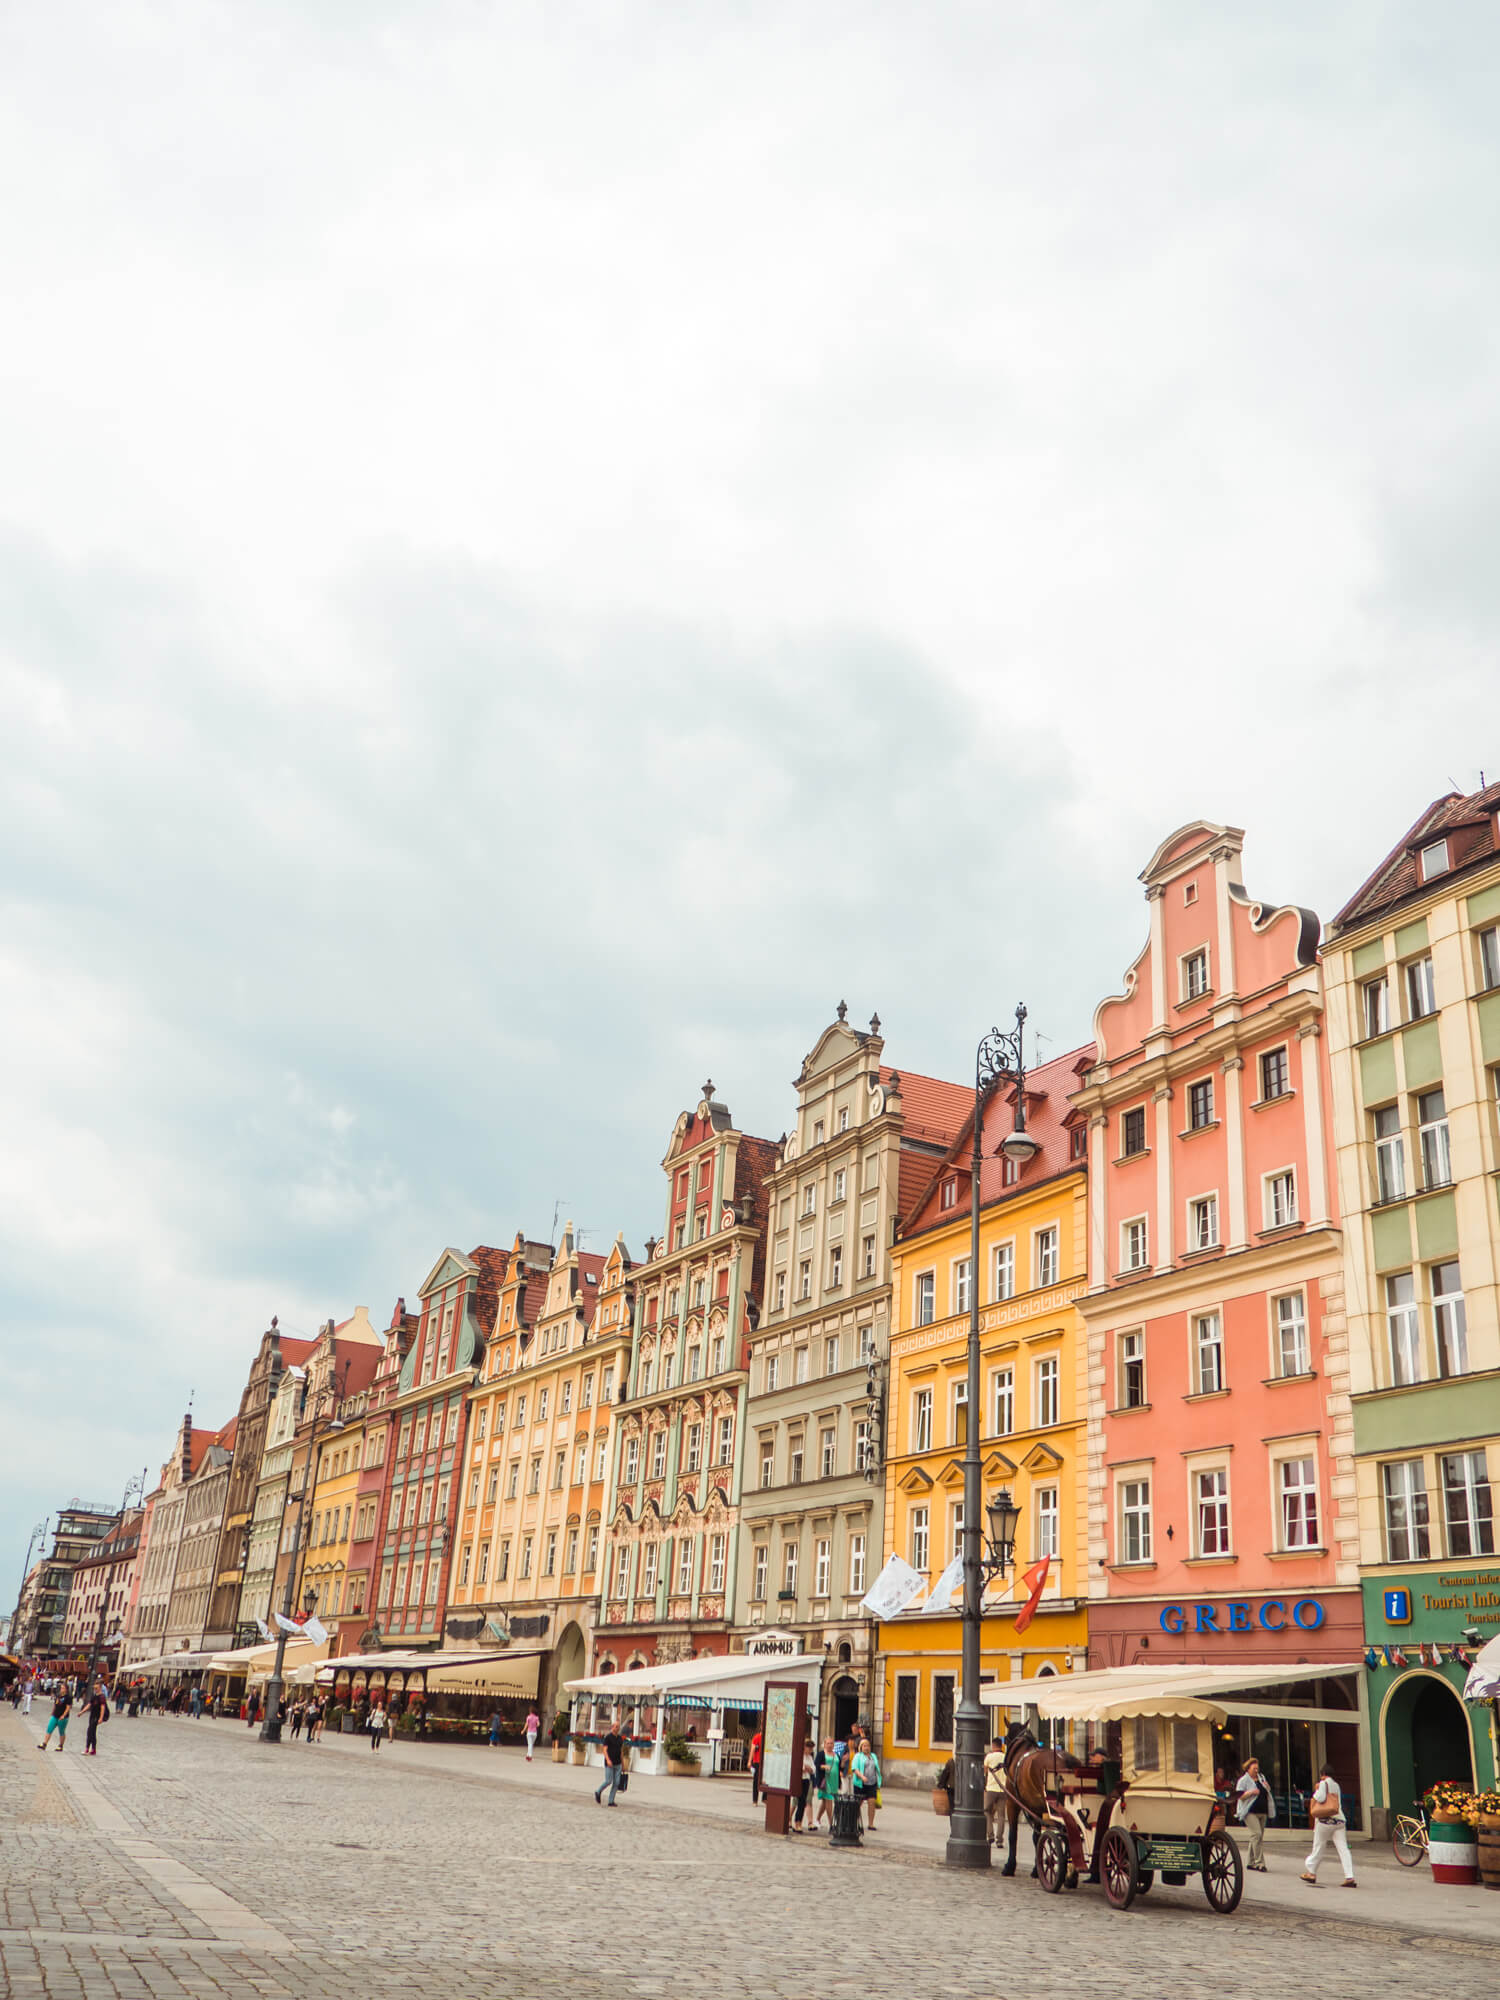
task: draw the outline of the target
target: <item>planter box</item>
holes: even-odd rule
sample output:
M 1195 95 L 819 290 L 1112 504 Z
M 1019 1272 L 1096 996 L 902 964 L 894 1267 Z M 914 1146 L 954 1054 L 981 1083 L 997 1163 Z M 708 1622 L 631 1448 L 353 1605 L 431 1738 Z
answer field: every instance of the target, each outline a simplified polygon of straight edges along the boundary
M 570 1765 L 583 1766 L 586 1761 L 586 1752 L 582 1746 L 569 1746 L 568 1761 Z
M 667 1764 L 667 1771 L 668 1775 L 680 1777 L 698 1777 L 701 1772 L 701 1765 L 681 1763 L 668 1759 Z
M 1438 1816 L 1432 1820 L 1429 1831 L 1431 1872 L 1435 1883 L 1454 1886 L 1473 1886 L 1478 1880 L 1477 1830 L 1461 1820 Z
M 568 1752 L 566 1744 L 552 1744 L 551 1751 L 551 1758 L 554 1763 L 562 1763 L 566 1762 Z

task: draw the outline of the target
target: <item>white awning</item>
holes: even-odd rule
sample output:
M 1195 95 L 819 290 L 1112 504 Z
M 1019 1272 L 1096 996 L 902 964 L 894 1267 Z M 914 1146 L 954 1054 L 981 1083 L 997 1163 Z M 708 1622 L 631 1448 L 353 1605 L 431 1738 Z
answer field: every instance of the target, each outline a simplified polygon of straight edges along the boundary
M 1104 1720 L 1143 1711 L 1172 1713 L 1171 1702 L 1183 1702 L 1182 1713 L 1191 1714 L 1193 1698 L 1214 1698 L 1240 1692 L 1360 1672 L 1360 1663 L 1326 1664 L 1305 1662 L 1285 1667 L 1260 1666 L 1137 1665 L 987 1684 L 980 1690 L 981 1703 L 994 1708 L 1035 1707 L 1040 1716 L 1059 1719 Z M 1350 1722 L 1359 1719 L 1351 1709 Z
M 649 1698 L 684 1706 L 761 1708 L 765 1681 L 801 1679 L 808 1688 L 810 1709 L 816 1712 L 824 1660 L 822 1653 L 784 1658 L 739 1655 L 715 1656 L 572 1680 L 565 1684 L 567 1692 L 632 1703 Z
M 534 1698 L 537 1693 L 541 1660 L 546 1657 L 547 1648 L 535 1651 L 512 1652 L 459 1663 L 451 1663 L 439 1659 L 428 1666 L 426 1674 L 426 1689 L 429 1694 L 448 1693 L 520 1698 Z
M 264 1663 L 268 1668 L 275 1660 L 276 1642 L 258 1641 L 253 1645 L 214 1654 L 208 1663 L 212 1671 L 233 1673 L 242 1668 L 254 1671 Z M 310 1653 L 304 1650 L 313 1643 L 304 1637 L 295 1639 L 289 1636 L 286 1643 L 284 1659 L 291 1659 L 294 1653 L 299 1664 L 322 1656 L 320 1652 Z
M 123 1679 L 130 1676 L 171 1670 L 194 1671 L 209 1665 L 215 1656 L 207 1651 L 181 1651 L 130 1664 L 119 1670 L 119 1677 Z
M 317 1678 L 322 1684 L 346 1671 L 380 1671 L 386 1674 L 396 1671 L 406 1674 L 501 1661 L 516 1656 L 507 1653 L 466 1651 L 392 1651 L 362 1654 L 343 1654 L 320 1660 L 317 1666 Z

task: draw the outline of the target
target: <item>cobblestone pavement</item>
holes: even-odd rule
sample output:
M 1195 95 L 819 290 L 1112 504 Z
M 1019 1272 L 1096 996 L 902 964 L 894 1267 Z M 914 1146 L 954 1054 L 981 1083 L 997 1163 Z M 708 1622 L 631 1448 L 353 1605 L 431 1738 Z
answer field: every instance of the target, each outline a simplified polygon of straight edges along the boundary
M 521 2000 L 521 1996 L 730 1996 L 730 2000 L 912 2000 L 912 1995 L 1014 2000 L 1079 1988 L 1128 1996 L 1255 1996 L 1308 1984 L 1327 2000 L 1362 2000 L 1403 1976 L 1493 1991 L 1500 1982 L 1500 1908 L 1491 1941 L 1380 1923 L 1326 1891 L 1304 1911 L 1248 1903 L 1233 1918 L 1215 1918 L 1200 1893 L 1168 1890 L 1121 1916 L 1091 1890 L 1049 1899 L 1027 1880 L 950 1876 L 921 1853 L 834 1852 L 823 1841 L 775 1842 L 748 1826 L 629 1797 L 613 1813 L 594 1807 L 589 1792 L 492 1782 L 455 1764 L 420 1767 L 341 1744 L 268 1748 L 236 1726 L 120 1717 L 107 1726 L 99 1758 L 35 1752 L 42 1722 L 4 1712 L 0 1713 L 0 1984 L 6 2000 L 197 2000 L 223 1992 L 272 1999 Z

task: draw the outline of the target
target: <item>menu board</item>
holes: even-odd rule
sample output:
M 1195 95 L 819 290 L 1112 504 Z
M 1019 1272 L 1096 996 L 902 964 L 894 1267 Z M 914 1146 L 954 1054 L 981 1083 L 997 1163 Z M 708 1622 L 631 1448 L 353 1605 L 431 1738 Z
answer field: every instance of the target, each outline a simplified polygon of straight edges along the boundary
M 806 1687 L 800 1682 L 767 1682 L 765 1688 L 762 1753 L 762 1790 L 790 1793 L 800 1790 L 802 1748 L 805 1731 Z

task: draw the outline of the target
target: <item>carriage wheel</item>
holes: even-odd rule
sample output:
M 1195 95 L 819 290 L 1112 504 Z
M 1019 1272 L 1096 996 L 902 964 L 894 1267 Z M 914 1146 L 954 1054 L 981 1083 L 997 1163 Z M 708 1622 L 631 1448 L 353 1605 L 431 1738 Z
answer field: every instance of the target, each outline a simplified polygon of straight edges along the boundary
M 1243 1867 L 1237 1846 L 1228 1835 L 1220 1833 L 1211 1836 L 1204 1844 L 1203 1878 L 1206 1897 L 1217 1914 L 1229 1914 L 1239 1905 L 1243 1891 Z
M 1056 1895 L 1062 1887 L 1069 1868 L 1069 1852 L 1066 1837 L 1056 1828 L 1047 1828 L 1039 1832 L 1036 1857 L 1038 1878 L 1043 1890 Z
M 1138 1893 L 1140 1876 L 1134 1839 L 1122 1829 L 1111 1827 L 1104 1834 L 1099 1866 L 1099 1875 L 1107 1900 L 1114 1909 L 1128 1910 Z

